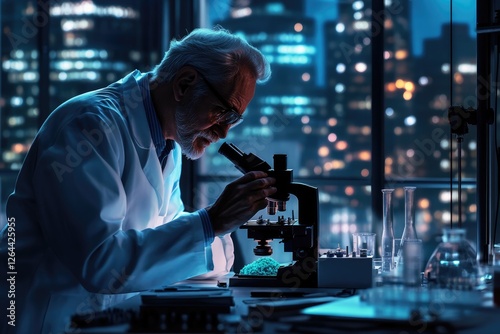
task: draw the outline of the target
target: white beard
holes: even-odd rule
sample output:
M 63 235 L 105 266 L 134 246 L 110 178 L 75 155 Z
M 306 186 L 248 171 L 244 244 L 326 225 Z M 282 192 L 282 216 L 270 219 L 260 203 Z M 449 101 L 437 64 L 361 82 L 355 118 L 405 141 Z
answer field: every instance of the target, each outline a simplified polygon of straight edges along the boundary
M 204 149 L 212 143 L 217 141 L 219 138 L 214 135 L 209 129 L 203 130 L 199 130 L 195 128 L 198 120 L 194 112 L 196 103 L 196 101 L 192 99 L 186 106 L 180 107 L 176 110 L 177 138 L 177 141 L 184 155 L 189 159 L 195 160 L 200 158 L 206 150 Z

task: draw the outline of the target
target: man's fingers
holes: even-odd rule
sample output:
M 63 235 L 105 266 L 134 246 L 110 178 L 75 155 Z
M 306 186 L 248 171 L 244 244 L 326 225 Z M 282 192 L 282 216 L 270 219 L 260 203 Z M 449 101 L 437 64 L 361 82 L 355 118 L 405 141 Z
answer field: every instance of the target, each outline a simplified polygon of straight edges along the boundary
M 270 196 L 277 192 L 277 188 L 275 187 L 270 187 L 263 189 L 263 194 L 265 198 Z
M 246 183 L 259 179 L 267 177 L 267 173 L 266 173 L 262 171 L 252 171 L 245 174 L 236 180 L 235 182 L 240 183 Z

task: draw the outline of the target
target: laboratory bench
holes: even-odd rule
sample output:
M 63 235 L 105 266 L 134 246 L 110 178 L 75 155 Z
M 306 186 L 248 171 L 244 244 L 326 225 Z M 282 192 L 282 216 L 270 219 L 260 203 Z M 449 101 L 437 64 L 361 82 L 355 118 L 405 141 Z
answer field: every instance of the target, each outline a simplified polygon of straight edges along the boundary
M 287 287 L 230 287 L 228 278 L 217 280 L 198 280 L 186 281 L 157 290 L 148 291 L 137 295 L 119 304 L 113 308 L 90 315 L 80 315 L 73 317 L 73 322 L 80 324 L 68 329 L 68 333 L 275 333 L 401 333 L 451 333 L 476 334 L 500 333 L 500 307 L 494 307 L 491 288 L 478 291 L 464 291 L 440 289 L 412 288 L 401 286 L 383 286 L 367 289 L 299 288 Z

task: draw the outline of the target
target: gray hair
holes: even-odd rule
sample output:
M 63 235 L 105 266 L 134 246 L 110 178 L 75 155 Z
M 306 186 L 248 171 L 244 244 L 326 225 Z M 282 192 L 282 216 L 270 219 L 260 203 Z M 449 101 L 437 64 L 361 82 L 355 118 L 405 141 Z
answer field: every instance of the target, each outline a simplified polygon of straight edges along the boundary
M 233 34 L 219 26 L 212 29 L 200 28 L 193 30 L 190 34 L 179 40 L 172 40 L 169 49 L 160 63 L 153 70 L 153 79 L 158 84 L 164 82 L 171 82 L 178 70 L 185 66 L 192 66 L 201 72 L 209 81 L 214 83 L 231 82 L 237 75 L 242 68 L 249 69 L 255 77 L 257 83 L 264 83 L 269 79 L 271 74 L 270 65 L 261 52 L 242 38 Z

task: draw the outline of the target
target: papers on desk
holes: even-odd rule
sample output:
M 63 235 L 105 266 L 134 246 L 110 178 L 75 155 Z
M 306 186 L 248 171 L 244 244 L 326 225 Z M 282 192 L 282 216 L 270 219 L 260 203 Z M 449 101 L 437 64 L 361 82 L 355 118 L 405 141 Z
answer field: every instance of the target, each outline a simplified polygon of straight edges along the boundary
M 141 295 L 141 299 L 143 303 L 152 304 L 160 304 L 165 305 L 171 302 L 175 303 L 176 305 L 189 304 L 194 302 L 204 304 L 218 304 L 222 303 L 226 304 L 228 301 L 232 301 L 233 297 L 229 291 L 221 292 L 206 292 L 200 291 L 198 292 L 172 292 L 150 293 L 145 293 Z
M 417 328 L 424 327 L 428 329 L 432 328 L 436 329 L 444 327 L 451 330 L 477 326 L 487 319 L 487 315 L 482 312 L 480 305 L 474 297 L 475 292 L 446 290 L 440 291 L 433 291 L 434 295 L 441 298 L 424 299 L 430 293 L 419 289 L 419 300 L 410 300 L 403 293 L 399 295 L 400 300 L 390 299 L 385 301 L 380 298 L 367 301 L 367 297 L 358 295 L 344 299 L 307 308 L 300 313 L 309 317 L 306 323 L 317 324 L 323 324 L 333 322 L 338 323 L 342 321 L 349 325 L 352 330 L 354 324 L 358 326 L 383 326 L 389 324 L 403 328 Z M 373 294 L 386 291 L 381 288 L 375 288 L 368 291 Z M 405 294 L 410 295 L 411 291 L 406 290 Z
M 208 307 L 217 307 L 219 312 L 223 309 L 229 313 L 230 307 L 234 305 L 234 300 L 231 292 L 228 288 L 179 286 L 175 286 L 173 287 L 166 287 L 165 289 L 146 292 L 141 294 L 142 305 L 168 307 Z

